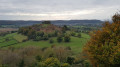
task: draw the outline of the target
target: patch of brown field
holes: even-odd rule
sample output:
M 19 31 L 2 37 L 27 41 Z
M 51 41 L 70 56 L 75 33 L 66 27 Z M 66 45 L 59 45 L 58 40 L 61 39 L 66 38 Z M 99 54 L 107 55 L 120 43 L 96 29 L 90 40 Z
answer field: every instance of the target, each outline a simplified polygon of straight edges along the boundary
M 2 32 L 6 32 L 15 31 L 19 30 L 16 28 L 0 28 L 0 33 Z

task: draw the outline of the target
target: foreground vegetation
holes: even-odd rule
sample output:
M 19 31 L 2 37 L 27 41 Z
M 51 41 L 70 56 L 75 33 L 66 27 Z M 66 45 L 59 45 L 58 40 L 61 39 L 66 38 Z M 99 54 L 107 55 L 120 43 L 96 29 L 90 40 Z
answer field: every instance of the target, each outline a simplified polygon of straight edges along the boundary
M 85 67 L 90 66 L 89 61 L 83 57 L 81 57 L 85 54 L 79 54 L 75 56 L 73 56 L 73 54 L 70 48 L 66 47 L 62 47 L 52 46 L 48 48 L 44 48 L 29 46 L 30 47 L 26 47 L 17 49 L 12 48 L 12 47 L 8 49 L 1 49 L 0 51 L 0 55 L 1 63 L 0 63 L 2 67 L 72 67 L 70 66 L 75 67 L 83 67 L 83 66 Z
M 94 32 L 91 34 L 91 38 L 89 42 L 85 45 L 84 50 L 84 51 L 87 55 L 87 56 L 91 62 L 93 66 L 94 67 L 118 67 L 120 64 L 120 14 L 116 13 L 118 14 L 116 14 L 112 17 L 113 23 L 107 22 L 104 24 L 103 25 L 102 29 L 99 30 Z

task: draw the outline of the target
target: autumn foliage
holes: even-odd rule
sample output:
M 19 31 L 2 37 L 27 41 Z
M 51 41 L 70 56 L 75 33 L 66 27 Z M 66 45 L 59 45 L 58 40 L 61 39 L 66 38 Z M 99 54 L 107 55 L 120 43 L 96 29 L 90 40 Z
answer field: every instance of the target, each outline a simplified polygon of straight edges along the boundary
M 112 18 L 113 22 L 112 23 L 108 22 L 105 22 L 103 25 L 102 29 L 98 30 L 99 31 L 94 31 L 91 35 L 91 39 L 90 39 L 84 48 L 84 52 L 88 55 L 87 56 L 91 62 L 93 66 L 94 67 L 115 67 L 119 65 L 120 67 L 120 14 L 116 13 L 118 14 L 115 14 Z

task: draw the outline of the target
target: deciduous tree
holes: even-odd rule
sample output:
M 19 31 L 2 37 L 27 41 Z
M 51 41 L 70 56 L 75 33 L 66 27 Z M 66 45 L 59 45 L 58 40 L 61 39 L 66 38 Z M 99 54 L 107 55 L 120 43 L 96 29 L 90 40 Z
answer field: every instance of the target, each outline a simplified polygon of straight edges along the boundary
M 95 67 L 115 67 L 120 65 L 120 14 L 115 14 L 112 19 L 113 19 L 113 23 L 105 22 L 103 25 L 102 29 L 99 30 L 94 32 L 91 36 L 91 38 L 89 42 L 88 42 L 84 48 L 84 52 L 88 55 L 87 56 L 93 65 Z

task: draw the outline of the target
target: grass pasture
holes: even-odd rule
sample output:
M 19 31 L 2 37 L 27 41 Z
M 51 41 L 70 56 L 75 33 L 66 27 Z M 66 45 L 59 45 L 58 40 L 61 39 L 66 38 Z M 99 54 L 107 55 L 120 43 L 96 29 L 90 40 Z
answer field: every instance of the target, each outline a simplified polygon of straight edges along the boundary
M 7 46 L 11 46 L 17 48 L 29 46 L 37 46 L 42 48 L 45 47 L 51 47 L 51 45 L 62 46 L 67 46 L 65 47 L 70 46 L 72 50 L 74 53 L 78 53 L 81 52 L 83 47 L 88 40 L 89 40 L 90 36 L 86 34 L 82 33 L 81 35 L 83 36 L 81 38 L 75 37 L 71 37 L 71 42 L 67 43 L 64 42 L 58 43 L 56 39 L 58 38 L 56 37 L 51 38 L 54 40 L 54 43 L 50 44 L 49 41 L 50 40 L 44 41 L 35 41 L 31 40 L 24 42 L 21 41 L 27 38 L 27 37 L 20 34 L 14 33 L 13 34 L 9 34 L 1 38 L 0 36 L 0 42 L 1 42 L 2 42 L 2 43 L 0 43 L 0 48 L 1 47 L 8 48 Z M 10 39 L 11 40 L 7 42 L 3 42 L 2 41 L 5 41 L 1 39 L 8 38 L 9 37 Z
M 13 45 L 19 42 L 12 37 L 16 34 L 14 32 L 13 34 L 9 34 L 5 36 L 0 36 L 0 47 L 5 47 Z
M 21 42 L 26 39 L 27 39 L 27 36 L 25 36 L 20 34 L 14 33 L 16 34 L 12 37 L 19 42 Z

